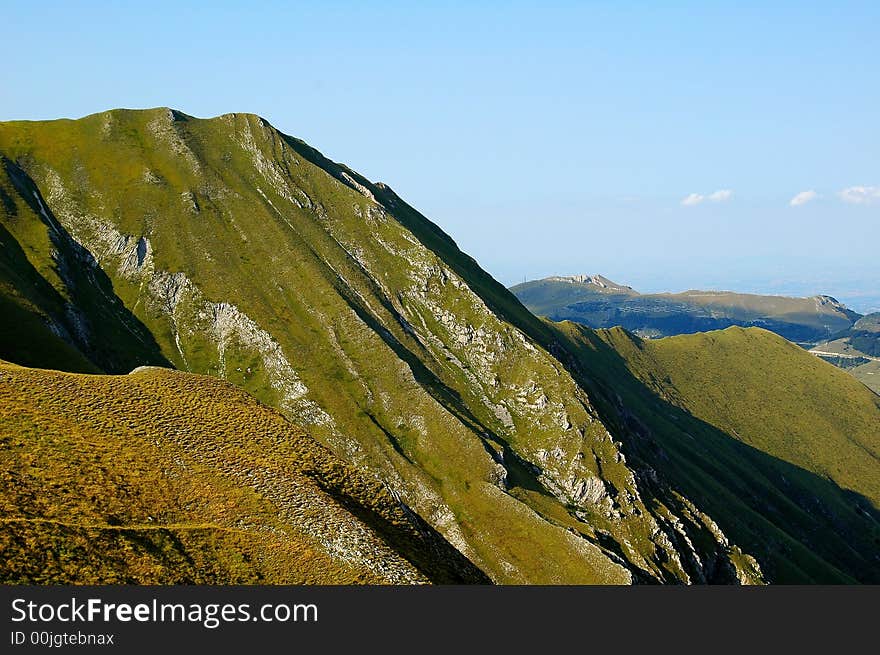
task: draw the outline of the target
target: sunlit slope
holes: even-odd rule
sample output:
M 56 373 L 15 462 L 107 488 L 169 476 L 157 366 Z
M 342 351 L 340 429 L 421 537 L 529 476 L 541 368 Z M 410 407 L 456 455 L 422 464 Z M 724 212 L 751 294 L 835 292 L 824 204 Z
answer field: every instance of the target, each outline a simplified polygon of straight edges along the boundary
M 880 400 L 842 371 L 806 354 L 801 349 L 779 337 L 760 330 L 733 329 L 687 337 L 673 337 L 648 344 L 648 349 L 668 373 L 673 387 L 681 393 L 692 413 L 761 450 L 835 481 L 840 487 L 862 493 L 880 509 Z
M 152 368 L 124 376 L 80 375 L 24 368 L 0 363 L 0 578 L 3 582 L 56 583 L 368 583 L 479 582 L 487 579 L 443 539 L 405 509 L 381 485 L 351 469 L 276 412 L 229 384 L 218 379 Z
M 253 115 L 233 114 L 202 121 L 168 109 L 107 112 L 76 121 L 0 123 L 0 148 L 10 182 L 2 221 L 33 268 L 60 298 L 31 300 L 50 331 L 102 371 L 124 372 L 136 364 L 166 361 L 180 369 L 223 377 L 281 411 L 345 459 L 385 481 L 400 497 L 497 582 L 627 583 L 633 580 L 686 581 L 745 579 L 730 557 L 734 547 L 710 539 L 698 555 L 679 533 L 706 534 L 704 519 L 683 512 L 678 499 L 647 498 L 583 390 L 554 355 L 551 332 L 437 228 L 383 185 L 373 184 Z M 110 285 L 80 283 L 72 277 L 85 271 Z M 104 303 L 79 302 L 77 297 L 97 288 Z M 37 365 L 78 368 L 45 356 Z M 105 357 L 104 342 L 112 346 L 113 357 Z
M 880 396 L 880 358 L 861 365 L 849 370 L 852 375 Z
M 606 421 L 629 433 L 633 451 L 651 476 L 655 472 L 675 484 L 716 519 L 724 532 L 757 557 L 769 579 L 778 582 L 880 582 L 880 399 L 848 375 L 777 336 L 764 330 L 732 328 L 723 331 L 644 341 L 620 329 L 593 331 L 568 321 L 557 326 L 588 375 Z

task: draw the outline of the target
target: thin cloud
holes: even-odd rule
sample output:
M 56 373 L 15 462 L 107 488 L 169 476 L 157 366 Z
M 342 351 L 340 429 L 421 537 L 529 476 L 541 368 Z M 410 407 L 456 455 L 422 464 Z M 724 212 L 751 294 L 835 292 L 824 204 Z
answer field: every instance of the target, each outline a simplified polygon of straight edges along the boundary
M 705 196 L 700 194 L 695 193 L 691 193 L 682 200 L 681 204 L 685 206 L 693 206 L 697 205 L 701 203 L 705 200 Z
M 714 192 L 708 196 L 708 200 L 712 202 L 723 202 L 731 199 L 733 195 L 733 191 L 728 189 L 723 189 Z
M 728 189 L 721 189 L 707 195 L 696 193 L 692 193 L 686 196 L 680 203 L 684 206 L 695 206 L 707 201 L 718 203 L 728 201 L 733 195 L 733 191 Z
M 839 197 L 845 202 L 853 204 L 871 204 L 880 201 L 880 187 L 870 186 L 853 186 L 843 190 L 838 193 Z
M 789 205 L 795 207 L 804 205 L 818 198 L 819 194 L 813 190 L 808 190 L 797 193 L 790 201 Z

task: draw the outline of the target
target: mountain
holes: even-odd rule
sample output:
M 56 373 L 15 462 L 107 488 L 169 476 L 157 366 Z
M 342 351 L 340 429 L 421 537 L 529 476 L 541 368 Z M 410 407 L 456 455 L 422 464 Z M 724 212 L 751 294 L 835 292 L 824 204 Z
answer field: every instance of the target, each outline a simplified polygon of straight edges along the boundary
M 758 557 L 764 574 L 776 582 L 880 581 L 880 398 L 848 375 L 771 332 L 756 328 L 732 328 L 708 333 L 644 340 L 620 328 L 594 331 L 571 321 L 556 326 L 577 361 L 591 376 L 591 395 L 617 433 L 627 435 L 633 454 L 646 464 L 646 475 L 676 480 L 683 492 L 723 526 L 727 536 Z
M 732 326 L 765 328 L 795 342 L 814 344 L 850 327 L 860 316 L 830 296 L 817 296 L 806 298 L 755 295 L 721 291 L 702 291 L 694 290 L 673 294 L 641 294 L 628 287 L 614 283 L 601 276 L 553 277 L 522 283 L 510 289 L 534 313 L 556 320 L 572 320 L 594 328 L 607 328 L 619 326 L 642 336 L 651 338 L 721 329 Z
M 586 329 L 578 339 L 560 326 L 538 319 L 439 229 L 382 183 L 374 183 L 249 113 L 201 120 L 170 109 L 109 111 L 74 121 L 0 123 L 0 298 L 4 318 L 0 332 L 0 358 L 23 366 L 82 374 L 76 380 L 138 380 L 137 366 L 163 367 L 226 380 L 290 421 L 429 525 L 494 583 L 853 582 L 877 579 L 876 543 L 853 538 L 849 554 L 837 555 L 838 525 L 825 521 L 809 532 L 757 507 L 743 520 L 724 502 L 755 503 L 748 490 L 762 488 L 763 473 L 751 465 L 768 452 L 726 451 L 738 475 L 695 481 L 693 470 L 710 471 L 718 464 L 710 447 L 678 451 L 688 464 L 671 465 L 644 444 L 640 402 L 653 409 L 663 396 L 624 377 L 616 383 L 623 355 L 587 359 L 584 341 L 602 338 Z M 100 390 L 89 409 L 110 440 L 127 415 Z M 803 485 L 821 487 L 814 510 L 833 515 L 839 510 L 839 485 L 805 469 Z M 870 536 L 875 502 L 858 500 L 866 515 L 847 509 L 846 528 Z M 189 413 L 215 415 L 214 403 L 228 404 L 194 383 Z M 773 501 L 797 505 L 801 488 L 780 486 Z M 782 566 L 787 553 L 812 552 L 810 562 Z M 251 409 L 229 420 L 247 435 Z M 735 439 L 721 426 L 707 430 L 719 444 Z M 811 410 L 820 398 L 795 399 L 792 411 Z M 834 429 L 847 431 L 845 416 L 830 416 Z M 865 421 L 878 420 L 880 410 L 863 406 Z M 832 387 L 822 392 L 842 402 L 846 392 Z M 174 426 L 161 428 L 157 438 L 174 439 Z M 731 378 L 722 390 L 736 394 L 739 381 Z M 281 467 L 293 456 L 285 453 L 270 458 Z M 446 555 L 435 565 L 446 571 L 454 560 Z M 406 560 L 410 547 L 391 548 Z M 428 578 L 429 565 L 419 560 L 417 568 Z M 50 473 L 33 491 L 53 484 Z M 463 561 L 453 569 L 473 575 Z M 757 397 L 766 381 L 754 378 Z M 879 475 L 869 461 L 867 477 Z
M 148 367 L 123 376 L 87 375 L 38 370 L 0 362 L 0 503 L 2 514 L 0 583 L 221 583 L 344 584 L 361 583 L 488 582 L 486 577 L 428 525 L 401 506 L 387 489 L 341 461 L 274 410 L 267 408 L 239 389 L 219 379 Z
M 828 340 L 818 344 L 809 351 L 814 354 L 846 370 L 876 393 L 880 394 L 880 313 L 874 313 L 865 316 L 856 321 L 852 327 L 833 336 Z

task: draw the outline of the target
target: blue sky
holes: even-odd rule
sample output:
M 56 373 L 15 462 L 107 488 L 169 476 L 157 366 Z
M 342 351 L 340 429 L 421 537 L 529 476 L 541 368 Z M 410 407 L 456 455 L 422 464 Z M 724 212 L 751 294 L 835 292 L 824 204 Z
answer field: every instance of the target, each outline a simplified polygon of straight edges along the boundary
M 550 274 L 601 273 L 645 291 L 707 287 L 782 293 L 832 293 L 863 310 L 880 306 L 880 61 L 880 3 L 739 2 L 375 3 L 151 3 L 3 3 L 4 66 L 0 70 L 0 119 L 75 117 L 114 107 L 172 106 L 199 117 L 250 110 L 375 180 L 385 181 L 450 234 L 505 284 Z

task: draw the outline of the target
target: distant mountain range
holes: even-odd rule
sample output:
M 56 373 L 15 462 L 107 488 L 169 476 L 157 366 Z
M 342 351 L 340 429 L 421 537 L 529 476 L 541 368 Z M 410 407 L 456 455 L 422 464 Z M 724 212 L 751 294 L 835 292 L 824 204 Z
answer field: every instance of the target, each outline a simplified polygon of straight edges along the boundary
M 168 108 L 110 111 L 77 120 L 0 123 L 0 468 L 0 582 L 230 583 L 483 582 L 527 584 L 880 583 L 880 397 L 843 372 L 766 330 L 737 328 L 660 340 L 539 318 L 387 185 L 370 181 L 250 113 L 199 119 Z M 539 282 L 560 301 L 574 289 L 580 302 L 646 299 L 659 316 L 695 327 L 728 327 L 731 313 L 753 325 L 785 328 L 792 339 L 816 343 L 851 329 L 857 317 L 832 299 L 768 299 L 757 309 L 736 294 L 714 303 L 708 295 L 672 301 L 702 311 L 697 320 L 600 277 Z
M 815 344 L 851 327 L 861 316 L 830 296 L 817 296 L 806 298 L 747 294 L 723 291 L 708 291 L 692 290 L 679 293 L 641 294 L 630 287 L 613 282 L 600 275 L 580 275 L 568 277 L 551 277 L 515 285 L 510 289 L 532 312 L 556 320 L 572 320 L 594 328 L 620 326 L 643 337 L 650 338 L 693 333 L 730 327 L 763 327 L 797 343 Z

